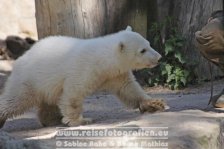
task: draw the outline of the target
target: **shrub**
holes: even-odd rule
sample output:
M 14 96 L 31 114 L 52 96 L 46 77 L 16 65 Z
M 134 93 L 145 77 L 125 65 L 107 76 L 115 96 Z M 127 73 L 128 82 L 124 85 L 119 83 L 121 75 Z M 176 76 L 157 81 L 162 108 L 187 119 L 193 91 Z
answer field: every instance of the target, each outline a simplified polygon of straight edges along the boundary
M 149 74 L 148 85 L 151 86 L 160 85 L 167 86 L 172 89 L 180 89 L 187 86 L 187 85 L 193 81 L 194 81 L 195 76 L 193 70 L 196 64 L 196 62 L 189 61 L 184 54 L 181 49 L 185 46 L 185 41 L 186 41 L 182 35 L 178 32 L 175 22 L 171 17 L 167 17 L 164 22 L 160 23 L 153 23 L 150 28 L 149 30 L 151 38 L 152 46 L 156 48 L 157 50 L 163 57 L 159 66 L 155 68 L 151 69 L 143 70 L 145 71 L 149 71 L 150 76 Z M 165 27 L 168 29 L 166 33 L 166 37 L 162 37 L 162 31 Z

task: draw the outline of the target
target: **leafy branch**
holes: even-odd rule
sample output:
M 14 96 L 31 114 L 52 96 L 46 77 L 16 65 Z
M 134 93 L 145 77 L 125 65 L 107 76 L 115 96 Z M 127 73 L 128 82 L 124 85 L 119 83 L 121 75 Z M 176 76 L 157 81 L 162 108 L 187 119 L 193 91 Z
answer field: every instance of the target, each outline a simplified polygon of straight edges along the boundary
M 148 82 L 149 86 L 162 85 L 167 86 L 172 89 L 180 89 L 187 86 L 188 84 L 192 82 L 195 75 L 194 76 L 193 68 L 195 67 L 196 63 L 188 63 L 189 61 L 184 54 L 181 49 L 185 46 L 185 41 L 184 37 L 180 34 L 175 26 L 176 26 L 175 21 L 171 17 L 167 17 L 164 22 L 160 23 L 153 23 L 150 28 L 149 31 L 152 38 L 152 45 L 161 53 L 163 57 L 160 65 L 157 68 L 146 70 L 150 72 L 149 74 L 154 74 L 149 77 Z M 166 30 L 164 29 L 167 28 L 168 30 L 166 33 L 166 37 L 162 37 L 163 35 L 162 31 Z

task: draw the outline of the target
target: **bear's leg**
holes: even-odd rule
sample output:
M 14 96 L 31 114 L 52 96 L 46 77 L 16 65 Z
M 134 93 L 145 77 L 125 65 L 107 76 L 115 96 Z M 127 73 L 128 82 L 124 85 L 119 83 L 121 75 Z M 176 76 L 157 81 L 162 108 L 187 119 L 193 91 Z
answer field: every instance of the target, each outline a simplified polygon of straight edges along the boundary
M 132 73 L 130 71 L 129 73 L 121 75 L 111 80 L 105 84 L 104 88 L 110 91 L 116 95 L 117 95 L 120 100 L 126 105 L 133 108 L 139 108 L 140 112 L 143 113 L 147 111 L 148 112 L 152 112 L 161 111 L 165 110 L 165 107 L 166 105 L 163 100 L 152 99 L 151 97 L 147 95 L 137 82 L 136 82 L 134 77 Z
M 92 122 L 92 120 L 88 118 L 83 118 L 82 114 L 83 98 L 76 98 L 78 97 L 69 98 L 64 94 L 61 99 L 59 103 L 59 107 L 63 116 L 62 120 L 62 124 L 63 123 L 69 126 L 75 126 L 88 124 Z
M 41 102 L 38 106 L 38 117 L 41 124 L 46 127 L 47 126 L 54 126 L 60 124 L 61 124 L 62 116 L 60 112 L 60 110 L 57 105 L 51 105 L 44 102 Z
M 33 91 L 31 86 L 26 83 L 20 84 L 19 85 L 21 86 L 16 85 L 11 82 L 8 82 L 6 85 L 5 91 L 3 93 L 0 97 L 0 128 L 4 125 L 5 121 L 9 118 L 11 118 L 22 114 L 26 111 L 34 106 L 36 102 L 35 95 L 34 91 Z
M 7 119 L 10 118 L 23 114 L 24 112 L 33 107 L 33 102 L 29 101 L 33 99 L 31 99 L 24 96 L 23 97 L 25 98 L 18 97 L 6 96 L 2 95 L 1 97 L 0 95 L 0 128 L 3 127 L 4 124 Z

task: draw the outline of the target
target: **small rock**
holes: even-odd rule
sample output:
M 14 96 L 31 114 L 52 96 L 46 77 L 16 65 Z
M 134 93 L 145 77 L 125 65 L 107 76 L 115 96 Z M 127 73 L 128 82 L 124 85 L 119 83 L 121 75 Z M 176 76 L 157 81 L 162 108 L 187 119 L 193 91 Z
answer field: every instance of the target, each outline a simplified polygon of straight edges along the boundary
M 23 39 L 17 36 L 9 36 L 7 37 L 5 42 L 6 42 L 7 49 L 9 53 L 10 57 L 14 58 L 12 59 L 17 59 L 19 57 L 32 46 L 35 42 L 36 41 L 30 38 L 27 38 Z

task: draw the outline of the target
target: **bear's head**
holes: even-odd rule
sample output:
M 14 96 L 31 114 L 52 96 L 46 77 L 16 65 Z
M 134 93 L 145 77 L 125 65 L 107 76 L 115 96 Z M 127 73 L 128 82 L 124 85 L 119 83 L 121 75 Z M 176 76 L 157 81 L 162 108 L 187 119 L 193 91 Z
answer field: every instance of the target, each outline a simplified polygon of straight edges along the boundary
M 128 26 L 126 30 L 120 32 L 121 38 L 120 37 L 119 49 L 120 57 L 123 64 L 128 65 L 130 69 L 135 70 L 146 68 L 152 68 L 156 66 L 161 58 L 161 55 L 153 49 L 150 45 L 149 41 L 148 41 L 139 34 L 140 33 L 133 32 L 130 26 Z

